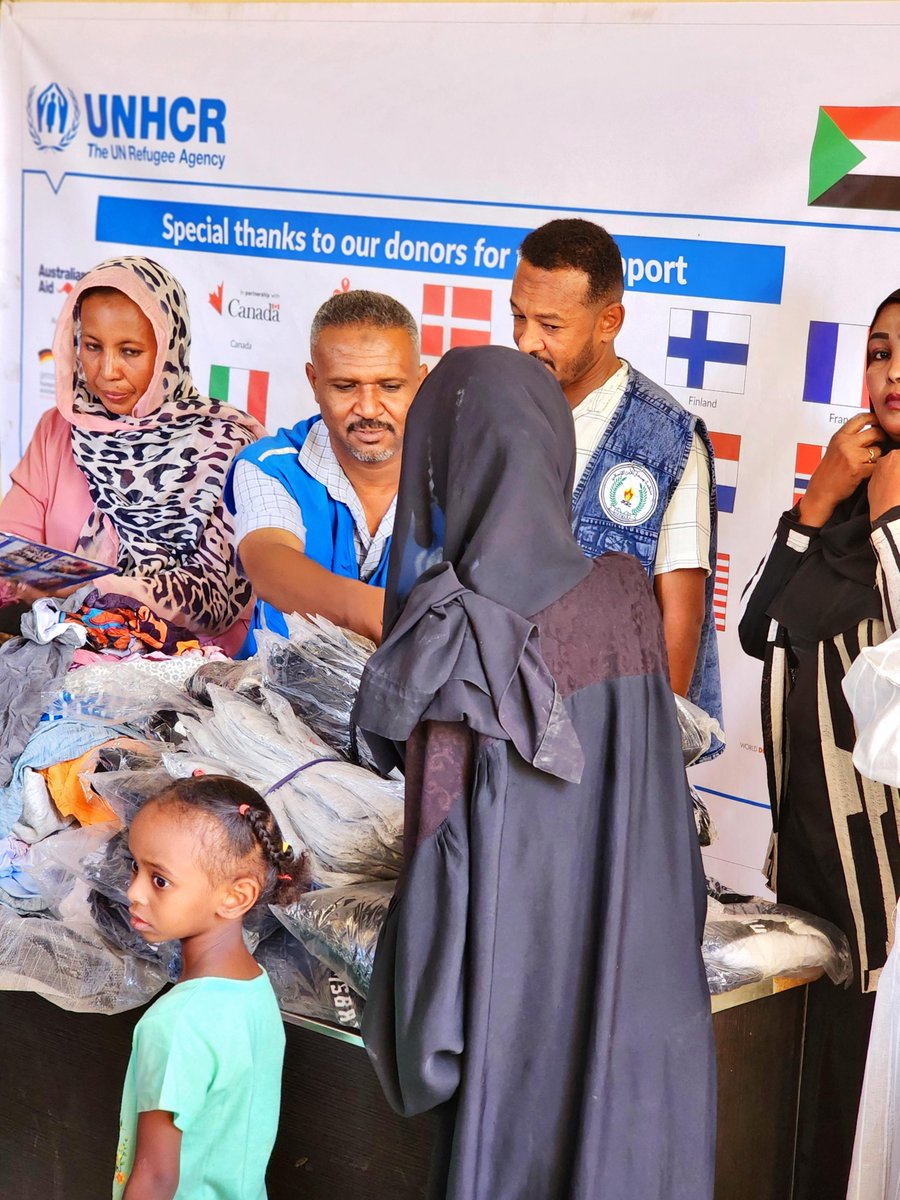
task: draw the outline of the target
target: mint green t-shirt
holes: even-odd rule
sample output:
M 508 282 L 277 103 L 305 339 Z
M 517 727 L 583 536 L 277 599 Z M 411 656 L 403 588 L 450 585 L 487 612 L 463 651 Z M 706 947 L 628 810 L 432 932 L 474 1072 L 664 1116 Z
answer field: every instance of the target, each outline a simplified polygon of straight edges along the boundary
M 181 982 L 157 1000 L 136 1025 L 123 1093 L 112 1200 L 119 1200 L 132 1170 L 139 1112 L 158 1110 L 172 1112 L 175 1125 L 182 1131 L 179 1184 L 174 1200 L 266 1200 L 265 1173 L 277 1131 L 285 1037 L 277 1001 L 266 973 L 248 981 L 211 977 Z

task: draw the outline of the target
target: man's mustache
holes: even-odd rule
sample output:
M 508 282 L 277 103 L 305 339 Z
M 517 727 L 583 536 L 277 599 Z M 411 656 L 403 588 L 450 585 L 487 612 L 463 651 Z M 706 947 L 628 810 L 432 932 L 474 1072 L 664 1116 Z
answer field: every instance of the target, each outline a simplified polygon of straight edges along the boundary
M 360 430 L 375 430 L 382 429 L 394 433 L 395 429 L 390 423 L 374 419 L 360 419 L 347 426 L 347 432 L 350 433 Z

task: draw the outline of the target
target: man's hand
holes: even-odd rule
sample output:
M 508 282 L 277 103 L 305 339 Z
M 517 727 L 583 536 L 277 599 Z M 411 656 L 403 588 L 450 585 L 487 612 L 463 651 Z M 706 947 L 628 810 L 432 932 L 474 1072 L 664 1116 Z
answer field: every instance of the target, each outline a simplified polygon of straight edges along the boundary
M 799 503 L 799 518 L 802 524 L 815 527 L 822 527 L 832 515 L 837 504 L 851 495 L 862 481 L 869 480 L 882 453 L 881 446 L 885 436 L 873 414 L 859 414 L 845 423 L 833 436 L 822 460 L 811 478 L 807 490 Z
M 317 613 L 378 643 L 381 639 L 385 589 L 336 575 L 316 563 L 304 553 L 303 545 L 295 535 L 281 529 L 258 529 L 240 540 L 239 555 L 245 572 L 259 597 L 282 612 Z

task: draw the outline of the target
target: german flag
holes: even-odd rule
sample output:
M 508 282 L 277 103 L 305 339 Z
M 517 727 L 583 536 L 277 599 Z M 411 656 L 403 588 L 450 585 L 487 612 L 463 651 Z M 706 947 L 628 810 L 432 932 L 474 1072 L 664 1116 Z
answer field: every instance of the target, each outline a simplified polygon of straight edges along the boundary
M 900 107 L 830 107 L 820 107 L 810 160 L 808 205 L 815 206 L 892 211 L 900 211 Z M 866 166 L 864 171 L 857 170 L 864 162 Z

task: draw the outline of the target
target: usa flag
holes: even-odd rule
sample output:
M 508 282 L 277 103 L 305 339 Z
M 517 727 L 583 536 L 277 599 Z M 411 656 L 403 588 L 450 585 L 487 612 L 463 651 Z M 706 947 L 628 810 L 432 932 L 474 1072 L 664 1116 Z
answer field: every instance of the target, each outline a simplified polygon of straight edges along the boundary
M 492 291 L 487 289 L 429 284 L 424 284 L 421 329 L 422 354 L 425 359 L 435 362 L 449 349 L 459 346 L 489 345 L 491 338 Z
M 808 487 L 810 479 L 821 461 L 827 448 L 826 446 L 803 443 L 798 443 L 796 452 L 793 503 L 796 505 Z
M 725 631 L 730 569 L 730 555 L 721 551 L 717 556 L 713 600 L 713 610 L 716 630 L 720 633 Z

